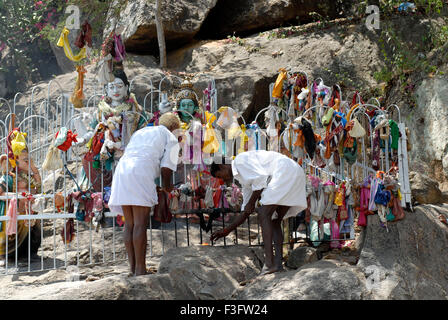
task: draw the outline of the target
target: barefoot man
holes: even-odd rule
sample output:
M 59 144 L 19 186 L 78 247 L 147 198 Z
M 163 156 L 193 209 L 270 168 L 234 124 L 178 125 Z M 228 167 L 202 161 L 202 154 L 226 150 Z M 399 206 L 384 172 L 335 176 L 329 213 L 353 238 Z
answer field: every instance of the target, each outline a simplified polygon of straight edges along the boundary
M 257 199 L 261 205 L 257 210 L 259 222 L 261 226 L 265 255 L 265 263 L 261 275 L 282 271 L 282 248 L 283 236 L 281 226 L 282 220 L 296 215 L 307 207 L 305 188 L 306 180 L 303 169 L 296 162 L 278 152 L 261 150 L 242 153 L 235 157 L 231 164 L 213 164 L 211 170 L 212 176 L 222 179 L 226 182 L 232 182 L 233 178 L 237 179 L 243 187 L 243 197 L 242 214 L 238 216 L 231 226 L 222 230 L 215 232 L 210 236 L 213 241 L 226 236 L 244 222 L 255 209 Z M 273 250 L 275 248 L 275 255 Z
M 109 206 L 110 210 L 124 215 L 125 220 L 124 239 L 125 245 L 128 255 L 131 273 L 137 276 L 146 274 L 146 260 L 147 226 L 149 221 L 150 209 L 158 203 L 155 181 L 161 174 L 163 189 L 168 193 L 172 188 L 172 174 L 177 168 L 179 149 L 178 140 L 172 132 L 180 128 L 180 121 L 175 113 L 165 113 L 159 120 L 159 126 L 140 129 L 133 134 L 123 156 L 120 160 L 113 176 Z

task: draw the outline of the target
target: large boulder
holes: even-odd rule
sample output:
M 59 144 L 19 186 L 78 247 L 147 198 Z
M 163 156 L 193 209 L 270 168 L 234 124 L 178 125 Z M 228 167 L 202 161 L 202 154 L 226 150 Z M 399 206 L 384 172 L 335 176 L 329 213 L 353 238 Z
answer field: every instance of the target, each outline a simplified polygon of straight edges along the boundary
M 194 38 L 205 39 L 221 39 L 233 34 L 243 35 L 271 29 L 276 27 L 309 22 L 313 20 L 309 13 L 315 12 L 334 19 L 339 15 L 336 2 L 329 0 L 317 2 L 313 0 L 244 0 L 240 1 L 224 0 L 203 0 L 193 1 L 181 0 L 179 1 L 163 1 L 161 11 L 167 45 L 168 49 L 179 48 Z M 126 6 L 121 10 L 118 17 L 114 16 L 115 8 L 109 13 L 109 23 L 105 30 L 105 36 L 117 26 L 122 26 L 124 29 L 122 33 L 128 51 L 136 53 L 157 53 L 158 47 L 155 19 L 155 1 L 139 0 L 127 1 Z
M 158 272 L 162 274 L 169 274 L 171 279 L 176 283 L 182 284 L 181 287 L 186 289 L 185 296 L 189 299 L 209 300 L 210 299 L 225 299 L 230 297 L 234 291 L 238 288 L 240 283 L 245 282 L 257 276 L 261 269 L 261 262 L 258 257 L 259 255 L 246 246 L 239 245 L 230 247 L 212 247 L 208 246 L 200 247 L 176 248 L 168 251 L 161 261 Z
M 410 153 L 410 157 L 413 161 L 422 163 L 426 172 L 432 172 L 434 171 L 431 165 L 433 160 L 442 161 L 443 173 L 448 179 L 448 126 L 446 125 L 448 121 L 448 108 L 446 107 L 448 103 L 448 81 L 444 75 L 443 77 L 426 78 L 416 89 L 417 103 L 415 108 L 411 110 L 407 110 L 411 116 L 407 119 L 408 125 L 411 130 L 411 135 L 412 149 Z M 442 181 L 442 177 L 437 177 L 437 180 Z
M 219 0 L 217 4 L 205 21 L 201 33 L 201 37 L 210 39 L 224 38 L 235 33 L 238 35 L 245 35 L 259 31 L 263 31 L 282 26 L 294 25 L 306 23 L 313 21 L 313 17 L 309 14 L 314 12 L 330 18 L 336 18 L 338 14 L 336 1 L 327 0 L 323 1 L 305 0 L 242 0 L 238 1 L 230 0 Z
M 155 21 L 155 1 L 139 0 L 132 0 L 127 2 L 126 7 L 120 11 L 119 17 L 111 17 L 109 24 L 104 33 L 106 36 L 116 26 L 121 26 L 123 29 L 122 35 L 127 51 L 137 53 L 157 52 L 158 45 L 157 38 L 157 33 Z M 216 4 L 217 0 L 201 0 L 193 1 L 181 0 L 179 1 L 163 1 L 161 13 L 167 46 L 168 49 L 181 46 L 192 40 L 195 35 L 199 32 L 203 22 L 211 10 Z
M 439 187 L 439 183 L 435 180 L 424 174 L 417 172 L 411 171 L 409 175 L 410 182 L 411 186 L 412 197 L 420 204 L 432 204 L 443 203 L 444 197 Z
M 241 283 L 245 283 L 259 274 L 262 263 L 259 258 L 261 248 L 252 249 L 245 246 L 218 247 L 200 246 L 191 246 L 186 248 L 176 248 L 166 251 L 160 262 L 157 274 L 153 274 L 136 277 L 128 277 L 128 266 L 109 267 L 105 266 L 99 267 L 87 277 L 82 269 L 73 271 L 62 271 L 57 282 L 44 285 L 40 284 L 25 292 L 14 286 L 9 285 L 9 281 L 0 282 L 5 288 L 0 297 L 2 299 L 16 299 L 83 300 L 211 300 L 228 299 Z M 24 276 L 23 281 L 31 281 L 30 277 Z M 100 279 L 105 273 L 109 273 L 110 276 Z M 99 279 L 92 282 L 88 279 Z
M 388 229 L 381 226 L 378 215 L 372 215 L 368 217 L 368 225 L 365 230 L 365 238 L 358 263 L 354 266 L 334 259 L 325 259 L 305 265 L 296 270 L 292 270 L 257 278 L 235 292 L 232 298 L 237 299 L 262 300 L 267 299 L 281 300 L 304 299 L 383 299 L 387 300 L 418 299 L 448 299 L 448 270 L 446 266 L 448 262 L 448 227 L 438 220 L 440 214 L 448 215 L 448 210 L 447 206 L 422 205 L 415 208 L 415 212 L 406 212 L 405 219 L 388 225 Z
M 378 215 L 368 216 L 368 225 L 366 229 L 366 237 L 357 267 L 366 275 L 366 286 L 374 299 L 398 300 L 405 299 L 448 299 L 448 235 L 448 227 L 438 220 L 440 214 L 448 215 L 448 211 L 446 207 L 427 205 L 416 206 L 415 212 L 407 212 L 404 220 L 389 224 L 387 229 L 381 226 Z
M 321 260 L 302 267 L 300 269 L 268 275 L 256 279 L 245 287 L 236 291 L 232 298 L 239 300 L 346 300 L 358 300 L 365 299 L 368 294 L 365 284 L 365 279 L 363 274 L 354 267 L 342 262 L 331 260 Z

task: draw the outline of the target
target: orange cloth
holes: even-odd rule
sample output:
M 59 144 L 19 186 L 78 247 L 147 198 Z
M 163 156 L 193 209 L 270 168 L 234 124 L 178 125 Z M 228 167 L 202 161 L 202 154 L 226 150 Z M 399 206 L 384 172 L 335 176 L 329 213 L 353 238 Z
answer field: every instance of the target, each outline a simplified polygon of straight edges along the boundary
M 293 131 L 297 134 L 297 138 L 294 144 L 294 146 L 298 146 L 302 148 L 304 147 L 305 139 L 304 135 L 303 134 L 302 130 L 298 129 Z
M 76 67 L 78 74 L 78 76 L 74 91 L 70 99 L 70 101 L 74 106 L 76 108 L 84 108 L 83 101 L 85 98 L 83 91 L 84 79 L 85 75 L 88 71 L 82 66 L 78 66 Z
M 280 68 L 282 69 L 279 69 L 280 74 L 279 75 L 277 78 L 272 94 L 272 97 L 275 98 L 280 98 L 282 97 L 283 85 L 284 80 L 286 80 L 287 76 L 287 72 L 284 68 Z

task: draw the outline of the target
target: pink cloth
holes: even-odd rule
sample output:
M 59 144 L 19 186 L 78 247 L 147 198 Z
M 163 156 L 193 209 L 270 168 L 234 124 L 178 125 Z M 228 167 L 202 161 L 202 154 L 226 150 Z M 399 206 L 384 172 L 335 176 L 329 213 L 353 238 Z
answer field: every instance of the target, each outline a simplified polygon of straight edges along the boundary
M 234 184 L 233 183 L 232 190 L 231 202 L 233 205 L 237 204 L 241 195 L 241 190 Z
M 10 200 L 9 205 L 7 216 L 9 217 L 9 221 L 7 222 L 6 233 L 8 236 L 13 235 L 17 233 L 17 200 L 18 199 L 14 198 Z
M 308 176 L 311 181 L 311 183 L 314 188 L 318 188 L 320 181 L 320 179 L 319 178 L 312 175 L 308 175 Z
M 103 209 L 103 204 L 102 193 L 94 193 L 93 195 L 92 193 L 93 205 L 93 211 L 97 212 L 101 212 Z
M 339 232 L 339 228 L 336 222 L 332 219 L 330 220 L 331 234 L 331 235 L 333 239 L 339 239 L 340 235 Z M 341 248 L 341 244 L 339 240 L 333 240 L 332 242 L 331 240 L 330 247 L 333 248 Z

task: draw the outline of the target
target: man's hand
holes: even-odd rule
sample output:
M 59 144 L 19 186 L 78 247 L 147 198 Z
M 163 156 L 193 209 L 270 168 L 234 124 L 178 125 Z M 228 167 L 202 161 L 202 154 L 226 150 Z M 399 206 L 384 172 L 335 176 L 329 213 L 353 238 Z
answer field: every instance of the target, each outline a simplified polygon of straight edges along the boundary
M 215 241 L 223 237 L 226 237 L 229 233 L 230 231 L 228 229 L 224 228 L 223 230 L 220 230 L 213 233 L 210 238 L 211 241 Z

